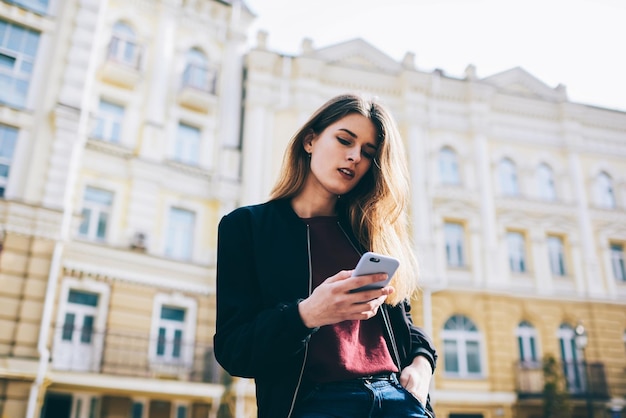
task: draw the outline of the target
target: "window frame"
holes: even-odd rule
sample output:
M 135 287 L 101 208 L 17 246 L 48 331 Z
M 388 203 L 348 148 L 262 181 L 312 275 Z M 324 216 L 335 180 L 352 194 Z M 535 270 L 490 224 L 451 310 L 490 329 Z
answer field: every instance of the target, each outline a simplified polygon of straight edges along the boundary
M 526 235 L 523 231 L 515 230 L 507 230 L 506 233 L 509 267 L 509 271 L 514 274 L 526 274 L 529 272 L 528 263 L 528 258 L 526 245 Z M 518 242 L 512 242 L 513 237 Z
M 0 199 L 5 198 L 11 174 L 11 168 L 14 162 L 15 152 L 18 142 L 19 134 L 20 130 L 7 124 L 0 123 L 0 166 L 7 166 L 6 175 L 0 173 Z M 8 148 L 7 155 L 3 155 L 5 144 L 8 144 L 7 147 Z
M 114 210 L 115 192 L 110 190 L 94 186 L 88 184 L 83 189 L 83 193 L 81 207 L 81 212 L 83 219 L 78 230 L 78 236 L 85 239 L 102 242 L 106 242 L 109 237 L 112 224 L 112 219 Z M 94 190 L 110 194 L 110 205 L 105 205 L 95 201 L 86 202 L 86 198 L 88 190 Z M 99 226 L 103 213 L 105 216 L 105 231 L 102 237 L 99 236 Z M 86 208 L 90 213 L 88 217 L 84 216 Z M 87 231 L 83 232 L 83 225 L 87 225 Z
M 551 275 L 555 277 L 566 277 L 568 274 L 566 251 L 566 242 L 563 236 L 555 234 L 548 234 L 546 238 L 546 243 L 548 250 L 548 258 Z
M 158 293 L 153 300 L 153 307 L 151 323 L 151 334 L 148 357 L 152 368 L 158 368 L 163 371 L 167 371 L 167 367 L 172 366 L 172 371 L 174 374 L 178 373 L 183 369 L 188 369 L 193 367 L 193 360 L 194 346 L 196 342 L 197 310 L 197 303 L 195 299 L 178 294 L 174 294 Z M 159 342 L 159 330 L 162 324 L 161 313 L 163 307 L 171 307 L 185 309 L 185 317 L 182 329 L 182 346 L 180 358 L 175 360 L 161 357 L 157 353 Z
M 200 156 L 202 144 L 202 137 L 203 133 L 201 128 L 195 125 L 187 123 L 183 121 L 179 121 L 176 131 L 174 153 L 175 160 L 185 164 L 198 166 L 200 162 Z M 193 132 L 193 137 L 189 134 Z
M 595 184 L 597 201 L 596 202 L 599 207 L 607 209 L 616 209 L 616 199 L 614 187 L 614 182 L 612 177 L 606 171 L 602 171 L 597 175 Z
M 626 246 L 623 242 L 612 241 L 614 242 L 610 242 L 609 247 L 610 254 L 611 266 L 613 277 L 616 281 L 626 283 L 626 254 L 625 250 Z
M 483 350 L 483 338 L 476 325 L 468 316 L 460 314 L 456 314 L 449 317 L 442 328 L 442 338 L 444 349 L 443 357 L 444 359 L 444 373 L 446 377 L 460 378 L 464 379 L 485 378 L 485 364 L 482 352 Z M 471 354 L 468 349 L 470 342 L 476 350 L 475 357 L 479 370 L 476 372 L 470 372 L 468 364 L 470 361 L 469 357 Z M 448 355 L 454 354 L 454 359 L 458 369 L 454 371 L 449 370 L 449 360 Z M 454 343 L 455 349 L 454 353 L 448 353 L 449 343 Z M 456 328 L 447 328 L 454 325 Z
M 502 195 L 512 197 L 520 196 L 520 189 L 516 163 L 511 158 L 505 157 L 499 161 L 498 168 L 498 176 L 500 184 L 500 188 Z
M 40 48 L 42 33 L 20 24 L 13 23 L 2 18 L 0 24 L 6 25 L 4 34 L 4 38 L 0 38 L 0 55 L 10 58 L 13 62 L 10 69 L 0 65 L 0 76 L 6 76 L 9 87 L 6 97 L 0 95 L 0 102 L 19 109 L 25 109 L 28 103 L 31 82 L 34 74 L 37 58 Z M 8 33 L 15 30 L 21 31 L 20 37 L 36 36 L 36 41 L 34 46 L 32 55 L 24 51 L 24 44 L 29 42 L 24 39 L 20 39 L 21 49 L 11 48 L 6 44 L 10 38 Z M 20 93 L 16 86 L 20 81 L 23 86 L 24 94 Z M 24 68 L 30 68 L 30 71 L 24 71 Z
M 165 246 L 165 256 L 180 260 L 184 260 L 188 261 L 193 259 L 195 251 L 194 247 L 196 239 L 195 234 L 195 226 L 198 222 L 198 212 L 179 206 L 170 206 L 168 210 L 167 225 L 167 230 Z M 193 215 L 191 225 L 186 225 L 186 228 L 174 223 L 173 212 L 177 211 L 181 213 L 185 212 Z M 184 241 L 185 248 L 180 248 L 179 242 Z
M 95 139 L 115 144 L 122 143 L 124 123 L 126 114 L 126 107 L 116 102 L 101 97 L 98 102 L 98 107 L 93 119 L 93 128 L 89 136 Z M 113 108 L 117 112 L 112 112 Z
M 446 256 L 446 265 L 450 268 L 462 268 L 467 267 L 466 256 L 466 241 L 465 224 L 461 222 L 449 220 L 445 220 L 444 223 L 444 240 Z M 451 249 L 456 249 L 453 254 Z
M 521 321 L 516 328 L 515 333 L 517 339 L 519 354 L 519 360 L 521 365 L 529 365 L 531 367 L 540 363 L 541 355 L 540 350 L 540 344 L 538 344 L 538 333 L 535 327 L 529 321 Z
M 550 165 L 546 163 L 540 163 L 537 169 L 538 195 L 541 200 L 548 201 L 553 201 L 557 200 L 557 196 L 554 176 L 554 172 Z
M 457 186 L 461 184 L 459 168 L 458 154 L 451 146 L 444 146 L 439 150 L 438 159 L 440 182 L 445 185 L 452 185 Z

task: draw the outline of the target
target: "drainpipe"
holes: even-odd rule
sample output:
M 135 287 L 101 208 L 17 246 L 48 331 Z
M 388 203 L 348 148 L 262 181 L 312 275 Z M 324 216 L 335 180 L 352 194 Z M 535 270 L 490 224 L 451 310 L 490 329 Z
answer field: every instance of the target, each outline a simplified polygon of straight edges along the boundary
M 73 205 L 75 188 L 83 150 L 86 142 L 89 119 L 89 104 L 92 94 L 99 51 L 98 47 L 104 24 L 104 12 L 107 0 L 94 0 L 93 5 L 96 12 L 96 25 L 86 73 L 82 97 L 79 106 L 79 117 L 77 129 L 77 137 L 72 148 L 65 185 L 62 218 L 59 235 L 54 246 L 48 278 L 37 347 L 39 362 L 35 379 L 30 390 L 25 418 L 37 418 L 40 413 L 40 402 L 45 389 L 50 382 L 46 382 L 46 375 L 50 358 L 50 351 L 47 345 L 51 326 L 57 285 L 62 264 L 62 259 L 65 243 L 69 240 L 74 209 Z M 80 7 L 85 3 L 89 4 L 91 2 L 83 0 L 74 2 Z

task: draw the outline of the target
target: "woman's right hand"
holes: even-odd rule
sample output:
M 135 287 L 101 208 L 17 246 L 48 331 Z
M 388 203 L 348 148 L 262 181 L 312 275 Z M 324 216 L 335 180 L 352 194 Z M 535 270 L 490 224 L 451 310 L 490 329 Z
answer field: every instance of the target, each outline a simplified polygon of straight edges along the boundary
M 387 278 L 387 274 L 377 274 L 351 277 L 352 270 L 342 271 L 328 278 L 314 290 L 310 296 L 299 303 L 298 308 L 303 322 L 309 329 L 337 323 L 347 320 L 366 320 L 375 316 L 380 306 L 385 301 L 386 297 L 395 290 L 392 286 L 358 292 L 350 291 L 365 285 L 382 281 Z

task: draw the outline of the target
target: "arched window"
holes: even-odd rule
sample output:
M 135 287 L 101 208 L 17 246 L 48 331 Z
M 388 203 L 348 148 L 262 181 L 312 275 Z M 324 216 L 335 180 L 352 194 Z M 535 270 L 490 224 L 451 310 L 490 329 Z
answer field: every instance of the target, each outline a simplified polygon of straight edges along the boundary
M 189 50 L 186 55 L 186 64 L 183 76 L 183 84 L 185 87 L 189 87 L 203 91 L 214 93 L 215 89 L 216 75 L 215 71 L 209 68 L 209 61 L 205 53 L 195 46 Z
M 615 208 L 615 198 L 613 188 L 613 181 L 611 177 L 605 172 L 601 172 L 598 176 L 596 182 L 596 189 L 597 203 L 600 207 L 609 208 Z
M 121 21 L 119 21 L 113 25 L 111 41 L 109 47 L 109 59 L 130 66 L 137 69 L 139 65 L 139 58 L 140 54 L 135 33 L 129 25 Z
M 516 334 L 518 341 L 519 355 L 520 361 L 522 364 L 537 365 L 539 357 L 537 351 L 537 333 L 535 328 L 527 321 L 521 321 L 516 330 Z
M 442 184 L 456 185 L 460 185 L 460 180 L 458 162 L 457 154 L 452 148 L 448 147 L 443 147 L 439 153 L 439 168 L 440 180 Z
M 556 199 L 556 192 L 555 188 L 553 170 L 549 165 L 543 163 L 538 166 L 537 172 L 537 180 L 538 194 L 540 199 L 552 201 Z
M 581 393 L 585 386 L 585 366 L 582 362 L 583 358 L 581 350 L 576 346 L 575 339 L 575 335 L 573 327 L 566 323 L 562 323 L 559 328 L 558 333 L 559 344 L 564 374 L 568 389 L 572 393 Z
M 516 167 L 514 163 L 511 159 L 507 158 L 503 158 L 499 164 L 499 177 L 500 181 L 501 191 L 503 195 L 511 196 L 515 196 L 519 195 L 519 189 L 517 177 L 517 171 Z
M 480 335 L 475 325 L 470 319 L 463 315 L 454 315 L 447 320 L 443 329 L 442 334 L 444 345 L 444 352 L 445 374 L 461 377 L 476 377 L 482 374 L 481 358 Z

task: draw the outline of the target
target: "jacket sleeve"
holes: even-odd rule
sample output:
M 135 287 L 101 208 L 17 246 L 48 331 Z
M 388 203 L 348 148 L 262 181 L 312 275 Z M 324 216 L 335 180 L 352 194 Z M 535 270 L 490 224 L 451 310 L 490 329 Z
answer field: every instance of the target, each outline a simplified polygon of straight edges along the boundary
M 287 367 L 304 348 L 307 341 L 315 330 L 307 328 L 303 323 L 299 314 L 297 300 L 281 303 L 273 307 L 264 307 L 262 303 L 262 291 L 258 273 L 255 268 L 255 257 L 250 213 L 244 209 L 239 209 L 222 218 L 218 227 L 217 266 L 217 305 L 216 332 L 214 338 L 214 347 L 216 359 L 224 369 L 234 376 L 254 378 L 270 375 L 280 368 Z
M 408 360 L 409 364 L 416 356 L 424 356 L 430 363 L 434 374 L 438 356 L 433 341 L 421 328 L 414 325 L 410 312 L 411 308 L 409 303 L 405 301 L 403 308 L 408 319 L 410 331 L 411 345 L 411 351 Z

